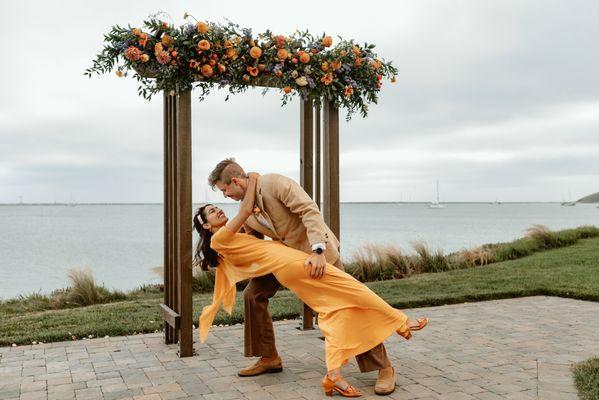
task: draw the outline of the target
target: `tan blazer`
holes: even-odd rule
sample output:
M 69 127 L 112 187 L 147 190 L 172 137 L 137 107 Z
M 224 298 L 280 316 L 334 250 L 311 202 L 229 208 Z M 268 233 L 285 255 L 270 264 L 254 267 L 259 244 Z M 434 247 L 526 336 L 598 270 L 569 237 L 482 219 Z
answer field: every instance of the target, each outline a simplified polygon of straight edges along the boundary
M 318 243 L 325 243 L 326 249 L 324 253 L 327 261 L 332 264 L 336 263 L 339 259 L 339 242 L 337 238 L 325 223 L 319 209 L 315 203 L 296 181 L 278 174 L 267 174 L 259 176 L 256 188 L 256 205 L 261 210 L 261 214 L 272 229 L 265 227 L 258 219 L 256 215 L 249 216 L 244 228 L 247 233 L 258 232 L 275 240 L 279 240 L 288 246 L 308 253 L 312 252 L 312 245 Z

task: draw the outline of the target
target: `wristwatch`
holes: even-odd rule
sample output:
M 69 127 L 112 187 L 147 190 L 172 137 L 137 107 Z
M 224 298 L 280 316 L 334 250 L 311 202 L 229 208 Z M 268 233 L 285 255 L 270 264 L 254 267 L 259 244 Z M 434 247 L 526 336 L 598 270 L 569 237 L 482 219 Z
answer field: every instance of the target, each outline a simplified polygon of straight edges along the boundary
M 318 247 L 314 249 L 313 252 L 319 254 L 321 254 L 325 251 L 320 247 Z

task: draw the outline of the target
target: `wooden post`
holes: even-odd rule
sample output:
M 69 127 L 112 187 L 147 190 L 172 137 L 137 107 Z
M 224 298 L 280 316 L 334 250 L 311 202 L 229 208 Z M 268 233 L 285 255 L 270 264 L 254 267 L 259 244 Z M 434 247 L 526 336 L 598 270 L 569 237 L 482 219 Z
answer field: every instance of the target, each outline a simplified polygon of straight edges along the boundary
M 309 196 L 313 198 L 313 101 L 311 99 L 301 101 L 300 108 L 300 183 Z M 305 330 L 314 328 L 314 312 L 310 307 L 303 303 L 300 310 L 301 318 L 301 329 Z
M 172 285 L 171 270 L 173 265 L 171 248 L 172 244 L 172 237 L 170 227 L 172 223 L 172 178 L 171 174 L 172 148 L 171 121 L 170 117 L 172 113 L 172 102 L 171 97 L 164 93 L 163 99 L 164 107 L 163 115 L 164 135 L 164 211 L 163 209 L 164 217 L 164 305 L 172 309 L 174 306 L 171 300 Z M 175 327 L 165 320 L 165 343 L 171 344 L 176 342 L 176 336 Z
M 159 306 L 160 314 L 165 322 L 165 343 L 179 343 L 179 355 L 183 357 L 193 355 L 192 324 L 192 295 L 191 291 L 192 279 L 191 186 L 191 92 L 186 91 L 176 96 L 164 95 L 164 141 L 165 145 L 164 198 L 164 251 L 164 304 Z
M 321 108 L 320 104 L 315 106 L 315 119 L 314 117 L 315 124 L 315 162 L 314 160 L 315 168 L 315 178 L 314 187 L 315 187 L 314 194 L 315 192 L 314 200 L 319 208 L 321 207 Z
M 179 357 L 193 356 L 192 295 L 192 172 L 191 117 L 191 90 L 182 91 L 176 98 L 177 110 L 177 180 L 178 208 L 177 228 L 178 238 L 177 255 L 178 263 L 177 268 L 178 296 L 177 303 L 180 316 L 179 347 Z
M 340 200 L 339 193 L 339 114 L 338 109 L 329 101 L 325 100 L 324 109 L 323 161 L 324 166 L 323 189 L 323 212 L 324 220 L 336 236 L 340 239 L 340 208 L 339 204 Z

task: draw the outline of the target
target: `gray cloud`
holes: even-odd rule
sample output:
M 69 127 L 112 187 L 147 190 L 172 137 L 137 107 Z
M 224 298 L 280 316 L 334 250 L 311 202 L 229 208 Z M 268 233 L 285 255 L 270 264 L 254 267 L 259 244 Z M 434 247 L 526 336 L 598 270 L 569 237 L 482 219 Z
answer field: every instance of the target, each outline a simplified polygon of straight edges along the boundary
M 367 120 L 357 116 L 349 123 L 341 120 L 341 192 L 343 201 L 431 200 L 436 179 L 441 180 L 442 198 L 449 201 L 524 200 L 561 200 L 569 190 L 574 198 L 599 190 L 599 89 L 598 54 L 594 49 L 599 27 L 593 18 L 599 13 L 599 4 L 587 1 L 469 1 L 384 2 L 339 12 L 339 3 L 308 1 L 293 11 L 277 2 L 262 2 L 253 9 L 243 2 L 230 1 L 224 11 L 221 2 L 203 2 L 201 8 L 182 1 L 169 2 L 167 10 L 178 24 L 184 11 L 206 20 L 222 21 L 224 16 L 258 32 L 268 28 L 286 34 L 298 27 L 375 43 L 380 54 L 400 67 L 399 84 L 385 84 L 378 105 L 372 105 Z M 0 102 L 0 202 L 14 202 L 22 195 L 26 201 L 67 201 L 71 193 L 79 201 L 162 201 L 162 103 L 159 97 L 148 103 L 136 95 L 136 82 L 111 76 L 85 78 L 82 74 L 102 45 L 102 35 L 114 24 L 138 24 L 149 14 L 165 8 L 160 1 L 83 3 L 71 0 L 55 2 L 29 1 L 4 3 L 0 21 L 10 35 L 2 35 L 2 49 L 11 61 L 2 63 Z M 220 195 L 207 190 L 205 178 L 214 164 L 224 157 L 234 156 L 249 169 L 299 177 L 299 105 L 297 101 L 282 109 L 277 92 L 261 96 L 257 89 L 224 101 L 225 93 L 214 93 L 205 102 L 193 104 L 194 200 L 218 200 Z

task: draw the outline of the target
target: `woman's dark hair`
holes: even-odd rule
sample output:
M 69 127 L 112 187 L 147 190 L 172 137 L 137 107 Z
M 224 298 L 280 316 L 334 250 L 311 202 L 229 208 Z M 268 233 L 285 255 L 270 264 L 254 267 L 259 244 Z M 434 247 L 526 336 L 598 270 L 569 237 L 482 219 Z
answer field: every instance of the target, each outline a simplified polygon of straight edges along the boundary
M 206 204 L 196 210 L 193 217 L 193 225 L 200 237 L 194 253 L 194 265 L 199 265 L 202 270 L 206 271 L 217 266 L 219 262 L 219 254 L 209 246 L 213 235 L 212 232 L 204 228 L 202 221 L 206 222 L 206 215 L 205 211 L 206 207 L 211 206 L 211 204 Z

